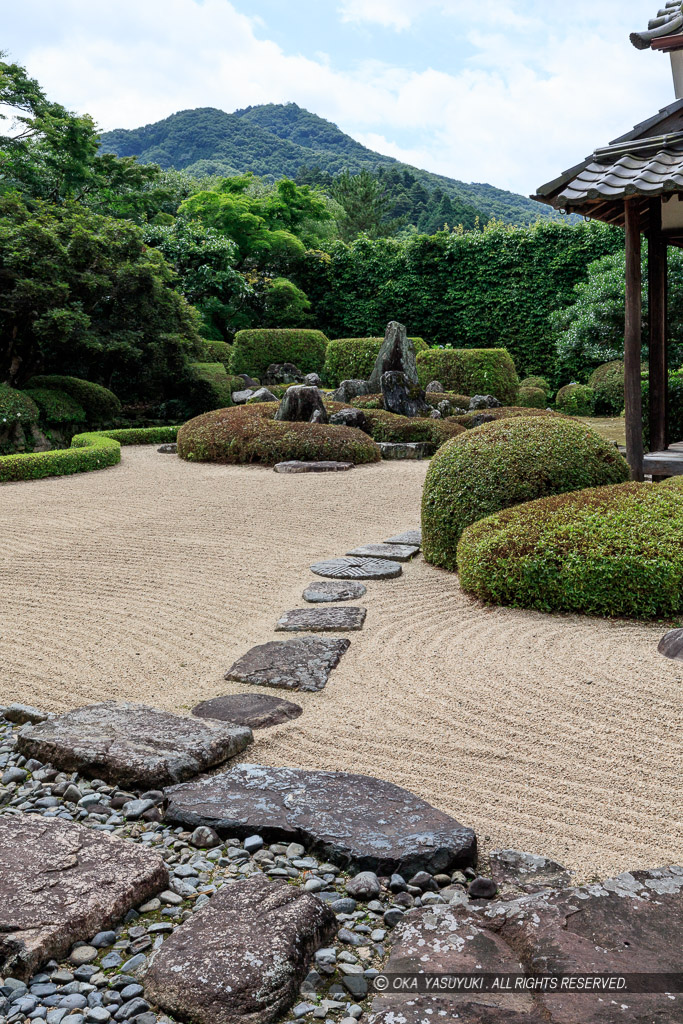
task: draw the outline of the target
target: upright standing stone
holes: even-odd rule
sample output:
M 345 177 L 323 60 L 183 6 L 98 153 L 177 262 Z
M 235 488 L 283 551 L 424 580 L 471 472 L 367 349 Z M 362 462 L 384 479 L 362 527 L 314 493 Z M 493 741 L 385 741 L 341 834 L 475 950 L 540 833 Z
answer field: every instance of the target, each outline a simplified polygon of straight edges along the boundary
M 412 340 L 408 338 L 406 328 L 398 322 L 393 321 L 388 324 L 385 334 L 385 339 L 381 346 L 375 365 L 368 381 L 369 394 L 380 393 L 382 376 L 387 372 L 398 371 L 405 374 L 408 383 L 419 388 L 415 349 Z
M 13 815 L 0 815 L 0 977 L 29 978 L 47 959 L 64 957 L 75 941 L 84 941 L 117 923 L 129 910 L 143 903 L 168 886 L 168 873 L 161 856 L 141 846 L 71 822 L 25 814 Z
M 411 383 L 402 371 L 388 371 L 381 376 L 381 387 L 384 408 L 387 412 L 411 418 L 421 416 L 426 418 L 432 411 L 431 407 L 425 400 L 424 393 L 419 385 Z
M 328 423 L 328 416 L 325 407 L 322 393 L 318 388 L 304 385 L 295 385 L 287 389 L 276 412 L 274 419 L 279 421 L 302 422 L 310 422 L 314 413 L 318 413 L 317 422 Z

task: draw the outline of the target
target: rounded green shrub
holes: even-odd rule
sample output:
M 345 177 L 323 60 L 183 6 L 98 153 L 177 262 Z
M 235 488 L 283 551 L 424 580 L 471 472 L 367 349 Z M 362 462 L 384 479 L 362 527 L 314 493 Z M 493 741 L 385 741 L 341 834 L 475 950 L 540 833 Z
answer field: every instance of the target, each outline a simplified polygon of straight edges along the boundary
M 354 379 L 367 380 L 372 374 L 384 337 L 368 337 L 366 338 L 347 338 L 331 340 L 328 345 L 323 373 L 324 380 L 332 386 L 336 387 L 344 380 Z M 416 354 L 428 349 L 427 343 L 421 338 L 414 337 L 410 339 L 413 343 Z
M 106 423 L 110 422 L 121 414 L 121 403 L 113 392 L 99 384 L 73 377 L 57 375 L 43 375 L 31 378 L 27 385 L 27 389 L 51 389 L 65 392 L 73 398 L 85 411 L 87 422 L 91 424 Z
M 423 549 L 427 562 L 452 570 L 456 569 L 458 544 L 464 528 L 497 511 L 544 496 L 625 481 L 629 474 L 628 465 L 615 447 L 586 425 L 564 418 L 529 417 L 498 420 L 467 432 L 444 445 L 436 454 L 428 470 L 423 491 L 422 512 Z
M 210 411 L 214 409 L 227 407 L 232 404 L 233 378 L 228 375 L 225 366 L 222 362 L 207 363 L 197 362 L 191 364 L 191 371 L 194 384 L 191 388 L 191 405 L 195 412 Z M 241 379 L 239 384 L 243 387 Z
M 207 363 L 214 363 L 219 362 L 228 367 L 231 353 L 231 345 L 221 340 L 207 340 L 203 339 L 203 361 Z
M 322 332 L 316 330 L 288 329 L 260 329 L 239 331 L 232 346 L 229 367 L 232 374 L 244 373 L 261 379 L 270 364 L 289 362 L 294 363 L 303 374 L 315 372 L 320 374 L 323 369 L 328 340 Z
M 0 433 L 6 430 L 14 424 L 27 425 L 38 422 L 40 414 L 36 403 L 26 391 L 20 391 L 5 385 L 0 385 Z
M 614 416 L 619 416 L 624 408 L 624 385 L 625 369 L 623 360 L 614 360 L 596 368 L 589 379 L 588 386 L 593 390 L 595 415 Z
M 428 442 L 439 446 L 446 440 L 465 432 L 463 427 L 451 418 L 447 420 L 433 420 L 429 418 L 411 418 L 398 415 L 382 410 L 364 409 L 366 420 L 372 437 L 376 441 L 399 443 Z
M 520 382 L 520 388 L 528 387 L 533 388 L 537 388 L 543 390 L 547 397 L 550 395 L 551 388 L 548 382 L 544 377 L 538 376 L 531 376 L 524 379 Z
M 531 408 L 516 406 L 505 406 L 500 408 L 477 410 L 455 417 L 458 423 L 469 429 L 480 426 L 482 422 L 482 417 L 491 422 L 503 419 L 538 417 L 543 418 L 564 419 L 568 418 L 563 414 L 554 410 Z
M 565 386 L 558 391 L 555 402 L 557 409 L 569 415 L 578 416 L 589 416 L 593 414 L 594 396 L 593 391 L 590 387 L 576 383 L 572 383 Z
M 683 611 L 683 549 L 679 541 L 683 530 L 683 495 L 677 488 L 629 483 L 545 498 L 497 513 L 466 528 L 457 551 L 462 588 L 485 602 L 546 611 L 571 612 L 600 616 L 620 616 L 644 619 L 680 616 Z
M 519 383 L 514 363 L 508 351 L 502 348 L 485 349 L 429 349 L 417 354 L 418 375 L 423 388 L 432 380 L 439 380 L 447 390 L 463 394 L 490 394 L 506 405 L 512 405 L 516 399 Z
M 547 404 L 547 393 L 541 388 L 526 386 L 520 386 L 517 397 L 517 407 L 544 409 Z
M 39 409 L 41 421 L 50 424 L 73 424 L 86 422 L 86 413 L 82 406 L 68 393 L 57 389 L 43 388 L 34 388 L 23 392 L 29 396 Z
M 178 431 L 178 455 L 189 461 L 240 464 L 256 463 L 271 465 L 288 460 L 344 461 L 359 464 L 379 461 L 381 451 L 369 436 L 358 429 L 327 424 L 277 421 L 273 418 L 278 407 L 276 403 L 261 403 L 212 411 L 189 421 Z
M 0 457 L 0 482 L 4 482 L 37 479 L 102 469 L 118 464 L 121 458 L 120 451 L 121 445 L 155 444 L 170 443 L 176 440 L 178 426 L 168 427 L 138 428 L 83 433 L 73 437 L 70 448 L 43 452 L 12 455 Z

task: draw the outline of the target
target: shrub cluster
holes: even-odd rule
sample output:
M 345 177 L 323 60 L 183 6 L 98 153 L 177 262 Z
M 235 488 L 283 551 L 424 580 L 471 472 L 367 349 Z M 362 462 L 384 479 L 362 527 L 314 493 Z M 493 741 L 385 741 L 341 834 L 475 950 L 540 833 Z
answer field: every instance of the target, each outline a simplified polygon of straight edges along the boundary
M 314 372 L 321 374 L 324 366 L 328 340 L 322 332 L 315 330 L 304 330 L 286 329 L 276 330 L 259 329 L 238 331 L 231 349 L 229 367 L 232 374 L 246 373 L 261 379 L 270 364 L 289 362 L 294 363 L 303 374 Z
M 463 394 L 491 394 L 505 405 L 514 404 L 519 386 L 519 381 L 513 360 L 505 348 L 485 349 L 429 349 L 417 354 L 417 365 L 420 382 L 424 388 L 431 380 L 439 380 L 447 390 Z
M 565 418 L 532 417 L 499 420 L 470 431 L 444 445 L 431 462 L 425 481 L 422 506 L 423 549 L 427 562 L 452 570 L 456 570 L 458 545 L 464 528 L 496 511 L 548 495 L 625 481 L 628 477 L 628 465 L 613 445 L 599 436 L 592 428 Z
M 84 423 L 86 422 L 86 413 L 82 406 L 69 393 L 57 389 L 45 388 L 32 388 L 24 392 L 35 403 L 39 410 L 41 422 L 58 425 Z
M 83 433 L 73 437 L 70 448 L 37 453 L 19 454 L 0 457 L 0 482 L 38 479 L 106 468 L 120 463 L 120 445 L 167 443 L 175 441 L 178 427 L 150 427 Z
M 561 388 L 557 393 L 555 402 L 557 409 L 569 415 L 578 416 L 589 416 L 593 414 L 594 394 L 590 387 L 576 383 L 571 383 Z
M 676 488 L 629 483 L 545 498 L 498 513 L 469 527 L 463 534 L 458 551 L 461 586 L 483 601 L 544 611 L 577 612 L 590 615 L 647 618 L 679 616 L 683 611 L 683 551 L 680 540 L 683 524 L 683 494 Z
M 368 337 L 366 338 L 345 338 L 332 340 L 328 343 L 323 373 L 324 380 L 331 386 L 337 387 L 344 380 L 354 379 L 367 380 L 372 374 L 384 337 Z M 416 353 L 426 350 L 428 346 L 422 338 L 411 338 Z
M 84 409 L 87 422 L 92 425 L 112 422 L 121 412 L 121 403 L 114 393 L 101 385 L 74 377 L 57 375 L 44 375 L 31 378 L 27 385 L 27 389 L 50 389 L 65 392 Z
M 302 460 L 346 461 L 358 464 L 379 461 L 380 455 L 379 448 L 370 437 L 358 429 L 327 424 L 277 421 L 273 419 L 278 406 L 274 403 L 260 403 L 209 412 L 186 423 L 178 432 L 178 455 L 189 461 L 235 464 L 258 463 L 265 465 L 273 465 L 281 461 Z
M 6 385 L 0 385 L 0 433 L 15 424 L 26 425 L 39 421 L 39 410 L 33 399 L 25 392 L 14 389 Z
M 226 368 L 228 367 L 231 353 L 231 345 L 221 340 L 203 340 L 203 361 L 207 363 L 214 363 L 218 362 L 223 363 Z
M 550 395 L 551 388 L 548 382 L 544 377 L 538 376 L 531 376 L 524 379 L 520 382 L 520 388 L 528 387 L 531 388 L 535 388 L 543 390 L 547 397 Z
M 517 397 L 517 405 L 520 407 L 529 408 L 544 409 L 547 404 L 547 395 L 546 391 L 540 388 L 531 386 L 520 386 Z

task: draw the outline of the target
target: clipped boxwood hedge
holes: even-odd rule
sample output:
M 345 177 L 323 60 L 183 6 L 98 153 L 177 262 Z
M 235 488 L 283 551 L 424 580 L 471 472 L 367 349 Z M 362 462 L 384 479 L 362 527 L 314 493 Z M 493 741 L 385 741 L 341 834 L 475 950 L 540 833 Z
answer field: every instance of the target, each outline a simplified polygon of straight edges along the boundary
M 573 612 L 601 616 L 623 616 L 643 619 L 680 616 L 683 611 L 683 496 L 677 488 L 629 483 L 545 498 L 498 513 L 467 528 L 463 534 L 458 551 L 461 584 L 466 591 L 487 602 L 546 611 Z
M 373 371 L 384 337 L 368 337 L 366 338 L 346 338 L 333 340 L 328 343 L 323 373 L 324 380 L 332 386 L 336 387 L 344 380 L 354 379 L 367 380 Z M 416 354 L 427 349 L 427 343 L 421 338 L 411 337 Z
M 547 404 L 547 395 L 546 391 L 540 388 L 528 386 L 520 386 L 517 397 L 517 405 L 520 407 L 544 409 Z
M 203 361 L 207 363 L 214 363 L 218 362 L 223 363 L 226 368 L 228 367 L 231 353 L 231 345 L 221 340 L 203 340 Z
M 538 376 L 531 376 L 524 379 L 520 382 L 520 389 L 525 387 L 536 388 L 543 390 L 547 397 L 550 395 L 551 388 L 548 382 L 544 377 Z
M 422 512 L 423 549 L 427 562 L 451 570 L 456 570 L 458 544 L 464 528 L 496 511 L 547 495 L 626 481 L 629 474 L 628 465 L 617 449 L 588 426 L 569 419 L 532 417 L 496 421 L 467 432 L 444 445 L 434 457 L 428 470 L 423 491 Z
M 619 416 L 624 408 L 624 388 L 625 368 L 623 360 L 616 360 L 598 366 L 590 376 L 588 383 L 594 394 L 594 409 L 596 415 L 613 416 Z
M 0 458 L 0 482 L 38 479 L 106 468 L 120 463 L 120 449 L 122 445 L 170 443 L 176 440 L 178 426 L 119 429 L 107 431 L 82 433 L 73 437 L 70 448 L 37 453 L 10 455 Z
M 368 435 L 355 428 L 316 423 L 276 421 L 273 418 L 278 407 L 277 403 L 262 403 L 254 405 L 246 405 L 210 412 L 189 421 L 178 432 L 178 455 L 189 461 L 239 464 L 258 463 L 270 466 L 282 461 L 299 460 L 345 461 L 358 464 L 374 462 L 380 460 L 380 449 Z
M 463 394 L 490 394 L 506 405 L 513 404 L 517 395 L 519 381 L 513 360 L 507 350 L 502 348 L 485 349 L 429 349 L 417 355 L 418 376 L 423 387 L 433 380 L 439 380 L 447 390 Z
M 73 398 L 85 411 L 87 422 L 93 424 L 110 422 L 121 414 L 121 403 L 114 393 L 99 384 L 73 377 L 57 375 L 43 375 L 31 378 L 27 385 L 27 389 L 51 389 L 65 392 Z
M 0 385 L 0 434 L 17 423 L 23 426 L 38 422 L 39 418 L 39 410 L 34 400 L 24 391 L 20 391 L 5 385 Z
M 594 393 L 590 387 L 576 383 L 571 383 L 561 388 L 556 395 L 555 404 L 558 410 L 574 416 L 589 416 L 593 414 L 594 400 Z
M 86 413 L 82 406 L 68 393 L 57 389 L 43 388 L 33 388 L 24 392 L 38 406 L 41 421 L 51 424 L 73 424 L 86 422 Z
M 322 332 L 313 330 L 278 329 L 280 330 L 259 329 L 238 331 L 232 346 L 229 367 L 232 374 L 244 373 L 260 379 L 264 376 L 269 364 L 291 362 L 304 374 L 314 372 L 321 374 L 323 369 L 328 340 Z
M 190 364 L 195 383 L 192 389 L 191 403 L 195 410 L 203 412 L 226 407 L 232 405 L 232 391 L 236 389 L 234 382 L 235 378 L 228 375 L 225 366 L 222 362 L 206 363 L 197 362 Z M 240 387 L 243 387 L 243 381 L 238 377 Z

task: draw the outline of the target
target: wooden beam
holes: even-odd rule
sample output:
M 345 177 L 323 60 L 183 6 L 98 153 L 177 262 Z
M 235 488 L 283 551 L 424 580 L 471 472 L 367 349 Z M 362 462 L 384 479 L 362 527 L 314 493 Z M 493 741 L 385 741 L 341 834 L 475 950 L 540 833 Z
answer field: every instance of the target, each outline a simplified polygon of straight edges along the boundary
M 639 201 L 627 198 L 624 203 L 625 216 L 626 268 L 625 282 L 626 286 L 625 315 L 625 419 L 627 458 L 633 480 L 643 481 L 642 403 L 641 394 L 641 338 L 642 286 L 640 218 Z
M 648 234 L 648 282 L 649 304 L 649 401 L 650 451 L 664 451 L 667 447 L 667 395 L 668 389 L 667 356 L 667 241 L 661 233 L 661 200 L 657 198 L 650 201 L 650 228 Z

